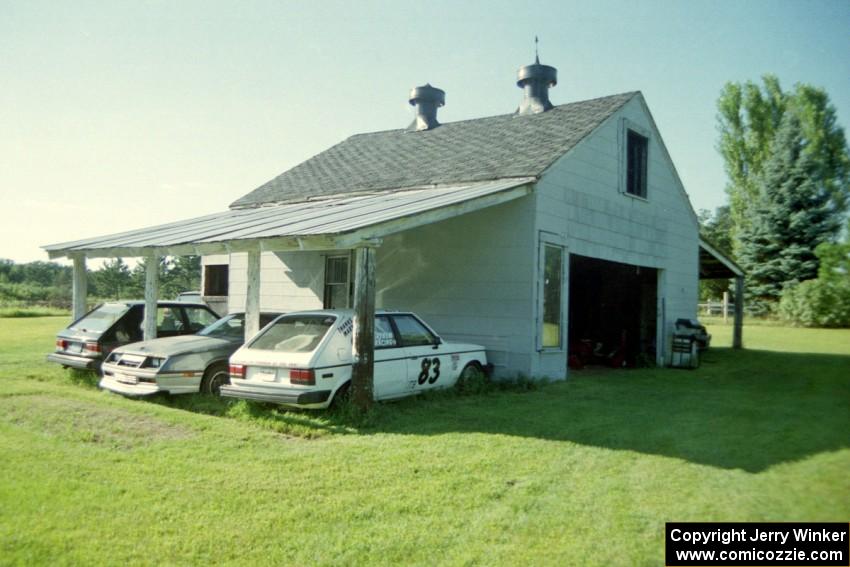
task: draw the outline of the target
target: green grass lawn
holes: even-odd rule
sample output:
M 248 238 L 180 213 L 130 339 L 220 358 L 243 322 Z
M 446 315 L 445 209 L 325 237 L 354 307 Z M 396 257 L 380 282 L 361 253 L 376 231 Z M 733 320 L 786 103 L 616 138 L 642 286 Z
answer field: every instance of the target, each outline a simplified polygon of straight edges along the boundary
M 58 308 L 50 307 L 14 306 L 8 306 L 0 304 L 0 318 L 40 317 L 47 317 L 51 316 L 58 317 L 66 317 L 70 320 L 70 311 Z
M 239 564 L 663 565 L 665 521 L 848 521 L 850 507 L 850 332 L 763 327 L 744 328 L 745 351 L 731 351 L 731 327 L 712 326 L 715 344 L 697 371 L 655 369 L 574 373 L 569 381 L 526 391 L 511 390 L 464 396 L 447 394 L 384 405 L 363 425 L 340 414 L 291 412 L 197 396 L 136 402 L 96 390 L 90 377 L 61 370 L 42 361 L 67 318 L 0 319 L 0 463 L 0 564 Z

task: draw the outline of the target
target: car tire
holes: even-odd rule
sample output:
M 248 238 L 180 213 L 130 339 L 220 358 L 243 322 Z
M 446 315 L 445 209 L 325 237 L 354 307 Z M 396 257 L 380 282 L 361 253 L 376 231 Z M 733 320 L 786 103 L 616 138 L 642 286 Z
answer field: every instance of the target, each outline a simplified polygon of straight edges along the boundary
M 344 404 L 350 399 L 351 387 L 351 383 L 352 382 L 348 381 L 337 389 L 330 403 L 330 407 L 334 408 L 338 408 Z
M 484 378 L 485 374 L 482 368 L 478 362 L 470 362 L 464 367 L 459 376 L 459 379 L 469 380 L 472 379 L 479 379 Z
M 466 392 L 474 392 L 481 391 L 484 387 L 487 380 L 487 376 L 480 364 L 474 361 L 467 364 L 462 370 L 457 379 L 456 387 L 459 391 Z
M 200 393 L 219 396 L 221 386 L 230 383 L 229 369 L 227 363 L 218 363 L 211 366 L 207 369 L 201 382 Z

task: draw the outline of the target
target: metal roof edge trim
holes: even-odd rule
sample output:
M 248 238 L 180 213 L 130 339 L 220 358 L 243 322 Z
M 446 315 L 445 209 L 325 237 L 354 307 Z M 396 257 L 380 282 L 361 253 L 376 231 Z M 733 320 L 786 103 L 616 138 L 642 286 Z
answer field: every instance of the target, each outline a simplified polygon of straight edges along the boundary
M 737 276 L 740 277 L 745 276 L 746 272 L 733 261 L 724 254 L 718 250 L 706 240 L 702 236 L 699 239 L 699 246 L 701 247 L 714 257 Z
M 91 258 L 102 257 L 135 256 L 154 254 L 161 255 L 218 253 L 228 251 L 233 247 L 240 247 L 272 239 L 297 241 L 297 249 L 303 249 L 302 241 L 314 241 L 317 246 L 328 247 L 332 240 L 350 233 L 378 227 L 399 221 L 425 215 L 434 216 L 435 211 L 455 209 L 463 204 L 464 212 L 474 212 L 468 205 L 472 203 L 494 201 L 493 196 L 524 186 L 532 186 L 539 178 L 532 176 L 525 176 L 464 183 L 439 184 L 407 187 L 384 191 L 361 192 L 355 195 L 336 195 L 313 199 L 302 199 L 295 202 L 272 204 L 240 209 L 228 209 L 222 212 L 149 227 L 61 243 L 42 246 L 51 259 L 63 257 L 83 256 Z M 207 234 L 209 222 L 221 219 L 223 223 L 244 217 L 243 223 L 247 221 L 256 222 L 256 215 L 263 209 L 273 213 L 276 205 L 283 208 L 299 203 L 315 203 L 329 202 L 328 207 L 333 207 L 333 201 L 349 200 L 353 197 L 378 198 L 382 195 L 394 195 L 417 191 L 439 191 L 439 189 L 475 192 L 479 188 L 479 194 L 416 211 L 397 217 L 388 216 L 373 224 L 365 224 L 350 231 L 340 230 L 324 233 L 295 233 L 231 239 L 225 238 L 219 239 Z M 174 240 L 174 230 L 185 234 L 186 240 Z M 204 231 L 199 235 L 192 234 L 192 229 L 179 230 L 199 224 L 195 229 Z M 487 194 L 487 186 L 500 183 L 506 186 L 494 188 Z M 147 233 L 152 234 L 150 238 L 138 240 Z M 461 213 L 450 214 L 447 218 L 456 215 Z M 487 208 L 488 203 L 479 208 Z
M 460 181 L 445 183 L 428 184 L 381 189 L 355 190 L 345 193 L 326 195 L 320 195 L 308 197 L 241 205 L 231 205 L 228 210 L 234 211 L 241 210 L 248 210 L 301 203 L 315 203 L 330 200 L 363 196 L 387 194 L 430 189 L 455 188 L 459 186 L 469 186 L 482 185 L 498 181 L 516 181 L 521 184 L 539 181 L 540 176 L 530 175 L 515 177 L 496 177 L 482 180 Z

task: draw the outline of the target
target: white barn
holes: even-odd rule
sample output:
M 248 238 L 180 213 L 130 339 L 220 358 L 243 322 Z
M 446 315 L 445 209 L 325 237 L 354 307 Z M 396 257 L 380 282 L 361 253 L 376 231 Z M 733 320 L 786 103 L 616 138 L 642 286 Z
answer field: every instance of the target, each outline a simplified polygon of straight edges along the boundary
M 374 308 L 414 310 L 447 339 L 483 344 L 498 376 L 567 377 L 569 347 L 581 341 L 623 351 L 628 362 L 648 356 L 661 365 L 670 360 L 670 343 L 675 319 L 696 317 L 702 247 L 696 216 L 641 92 L 633 92 L 555 106 L 548 101 L 548 88 L 555 83 L 555 69 L 538 63 L 521 68 L 518 82 L 525 95 L 516 113 L 439 125 L 436 109 L 444 103 L 444 92 L 429 85 L 412 90 L 410 101 L 418 111 L 409 128 L 353 136 L 285 172 L 234 202 L 229 211 L 169 225 L 45 247 L 52 256 L 70 256 L 83 266 L 85 257 L 129 255 L 203 254 L 203 292 L 209 303 L 229 311 L 248 310 L 250 330 L 256 309 L 288 311 L 357 305 L 366 295 Z M 375 284 L 355 293 L 355 278 L 366 282 L 372 272 Z M 84 296 L 85 281 L 77 281 L 77 296 Z

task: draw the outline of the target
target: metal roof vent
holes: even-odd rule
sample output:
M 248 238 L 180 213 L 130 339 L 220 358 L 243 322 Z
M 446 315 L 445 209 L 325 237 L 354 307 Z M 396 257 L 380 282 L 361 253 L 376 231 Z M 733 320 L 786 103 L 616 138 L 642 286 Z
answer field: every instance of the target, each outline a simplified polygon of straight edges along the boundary
M 521 67 L 518 71 L 517 86 L 524 89 L 524 96 L 517 110 L 517 114 L 521 115 L 542 113 L 553 108 L 548 96 L 548 89 L 557 84 L 557 69 L 551 66 L 540 64 L 538 56 L 535 56 L 535 63 Z
M 410 92 L 409 102 L 412 106 L 416 106 L 416 117 L 413 123 L 409 126 L 408 130 L 415 131 L 429 130 L 435 128 L 440 125 L 437 119 L 437 109 L 445 104 L 445 92 L 426 83 L 425 85 L 413 88 Z

